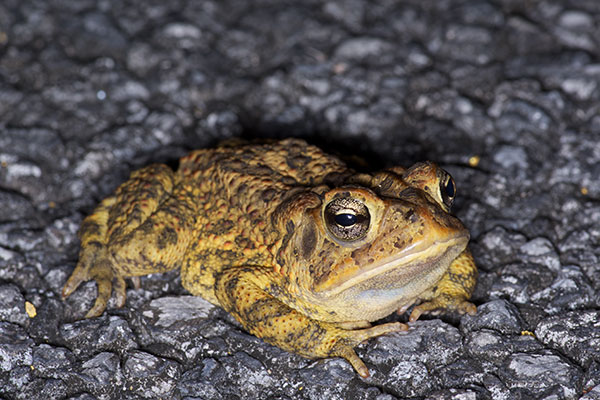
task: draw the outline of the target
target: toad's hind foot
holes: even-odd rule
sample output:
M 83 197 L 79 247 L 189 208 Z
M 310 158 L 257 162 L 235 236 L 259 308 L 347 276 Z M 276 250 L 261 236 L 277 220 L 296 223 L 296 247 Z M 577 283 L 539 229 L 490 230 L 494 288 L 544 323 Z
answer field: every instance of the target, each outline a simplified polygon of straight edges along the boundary
M 97 243 L 95 245 L 90 244 L 81 250 L 78 264 L 64 286 L 62 292 L 62 297 L 65 298 L 71 295 L 77 288 L 82 283 L 92 279 L 96 281 L 98 294 L 93 307 L 88 312 L 85 317 L 90 318 L 99 316 L 103 313 L 112 294 L 114 287 L 118 307 L 122 307 L 125 303 L 126 297 L 126 285 L 123 277 L 115 275 L 114 271 L 105 246 Z

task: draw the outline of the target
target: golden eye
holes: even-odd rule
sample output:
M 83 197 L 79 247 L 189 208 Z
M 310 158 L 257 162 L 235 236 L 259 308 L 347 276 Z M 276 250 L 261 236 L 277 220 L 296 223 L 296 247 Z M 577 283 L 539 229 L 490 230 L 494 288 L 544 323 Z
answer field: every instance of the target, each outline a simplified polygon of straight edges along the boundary
M 345 241 L 353 241 L 361 239 L 367 234 L 370 222 L 370 215 L 367 207 L 360 201 L 356 199 L 347 197 L 345 198 L 337 198 L 328 203 L 324 211 L 324 215 L 327 228 L 336 238 Z

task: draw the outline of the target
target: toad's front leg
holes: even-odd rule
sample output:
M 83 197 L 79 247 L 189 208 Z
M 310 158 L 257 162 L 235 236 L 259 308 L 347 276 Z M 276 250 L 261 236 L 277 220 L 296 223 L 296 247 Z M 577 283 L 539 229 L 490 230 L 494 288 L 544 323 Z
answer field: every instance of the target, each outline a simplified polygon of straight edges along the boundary
M 414 322 L 424 313 L 437 313 L 443 310 L 455 311 L 461 314 L 467 313 L 472 315 L 476 313 L 476 306 L 472 303 L 468 301 L 475 287 L 478 273 L 476 266 L 470 251 L 466 249 L 452 262 L 448 270 L 439 282 L 431 291 L 423 297 L 426 301 L 415 307 L 410 315 L 410 321 Z
M 353 349 L 358 344 L 371 338 L 392 332 L 406 330 L 407 326 L 400 323 L 388 323 L 365 329 L 351 330 L 343 329 L 338 325 L 312 319 L 285 304 L 267 292 L 269 286 L 280 279 L 277 274 L 266 268 L 256 267 L 236 267 L 224 271 L 218 276 L 215 289 L 217 297 L 222 307 L 232 314 L 249 332 L 285 350 L 310 358 L 342 357 L 349 361 L 358 373 L 363 377 L 369 377 L 369 370 Z

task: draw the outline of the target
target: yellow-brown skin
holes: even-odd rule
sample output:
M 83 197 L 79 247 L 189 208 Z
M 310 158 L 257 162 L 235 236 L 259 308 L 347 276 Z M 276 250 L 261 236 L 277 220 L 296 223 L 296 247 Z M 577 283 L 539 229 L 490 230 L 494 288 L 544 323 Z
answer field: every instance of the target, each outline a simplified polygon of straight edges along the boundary
M 363 378 L 369 371 L 353 350 L 356 345 L 372 337 L 408 329 L 403 323 L 389 323 L 371 327 L 370 323 L 397 311 L 403 312 L 414 303 L 419 303 L 410 313 L 410 321 L 415 321 L 422 313 L 449 310 L 473 314 L 477 309 L 468 300 L 476 283 L 477 271 L 467 245 L 469 234 L 460 221 L 448 213 L 455 192 L 452 178 L 433 163 L 419 163 L 407 170 L 396 167 L 372 174 L 357 174 L 338 159 L 300 140 L 290 139 L 269 144 L 225 146 L 210 150 L 198 150 L 181 159 L 179 169 L 175 172 L 163 165 L 152 165 L 137 171 L 83 221 L 80 231 L 81 247 L 79 263 L 62 290 L 66 298 L 83 282 L 92 279 L 98 283 L 98 297 L 86 317 L 95 317 L 103 312 L 113 290 L 121 307 L 125 302 L 125 278 L 130 277 L 138 284 L 139 276 L 181 267 L 182 285 L 193 294 L 201 296 L 231 313 L 251 333 L 286 350 L 311 358 L 340 356 L 346 358 Z

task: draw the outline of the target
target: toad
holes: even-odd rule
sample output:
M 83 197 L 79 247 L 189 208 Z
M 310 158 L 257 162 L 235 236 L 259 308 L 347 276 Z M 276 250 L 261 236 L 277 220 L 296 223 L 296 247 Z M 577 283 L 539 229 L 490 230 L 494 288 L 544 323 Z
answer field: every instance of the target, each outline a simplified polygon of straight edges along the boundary
M 476 282 L 477 270 L 468 248 L 469 232 L 449 211 L 455 196 L 455 183 L 449 174 L 432 162 L 419 163 L 409 168 L 393 167 L 374 173 L 355 173 L 340 160 L 301 140 L 289 139 L 270 143 L 224 145 L 215 149 L 194 151 L 181 159 L 177 171 L 158 163 L 137 171 L 83 221 L 79 234 L 81 245 L 78 264 L 63 288 L 62 296 L 66 298 L 84 281 L 95 280 L 98 289 L 96 301 L 85 317 L 101 316 L 113 292 L 120 308 L 126 303 L 126 277 L 139 286 L 139 276 L 180 268 L 182 284 L 188 291 L 222 307 L 236 318 L 248 332 L 286 350 L 311 358 L 343 357 L 365 378 L 370 373 L 353 348 L 369 338 L 407 329 L 406 323 L 394 322 L 370 326 L 374 322 L 394 312 L 402 313 L 415 304 L 408 321 L 416 321 L 424 312 L 437 313 L 444 310 L 473 314 L 477 308 L 468 301 Z

